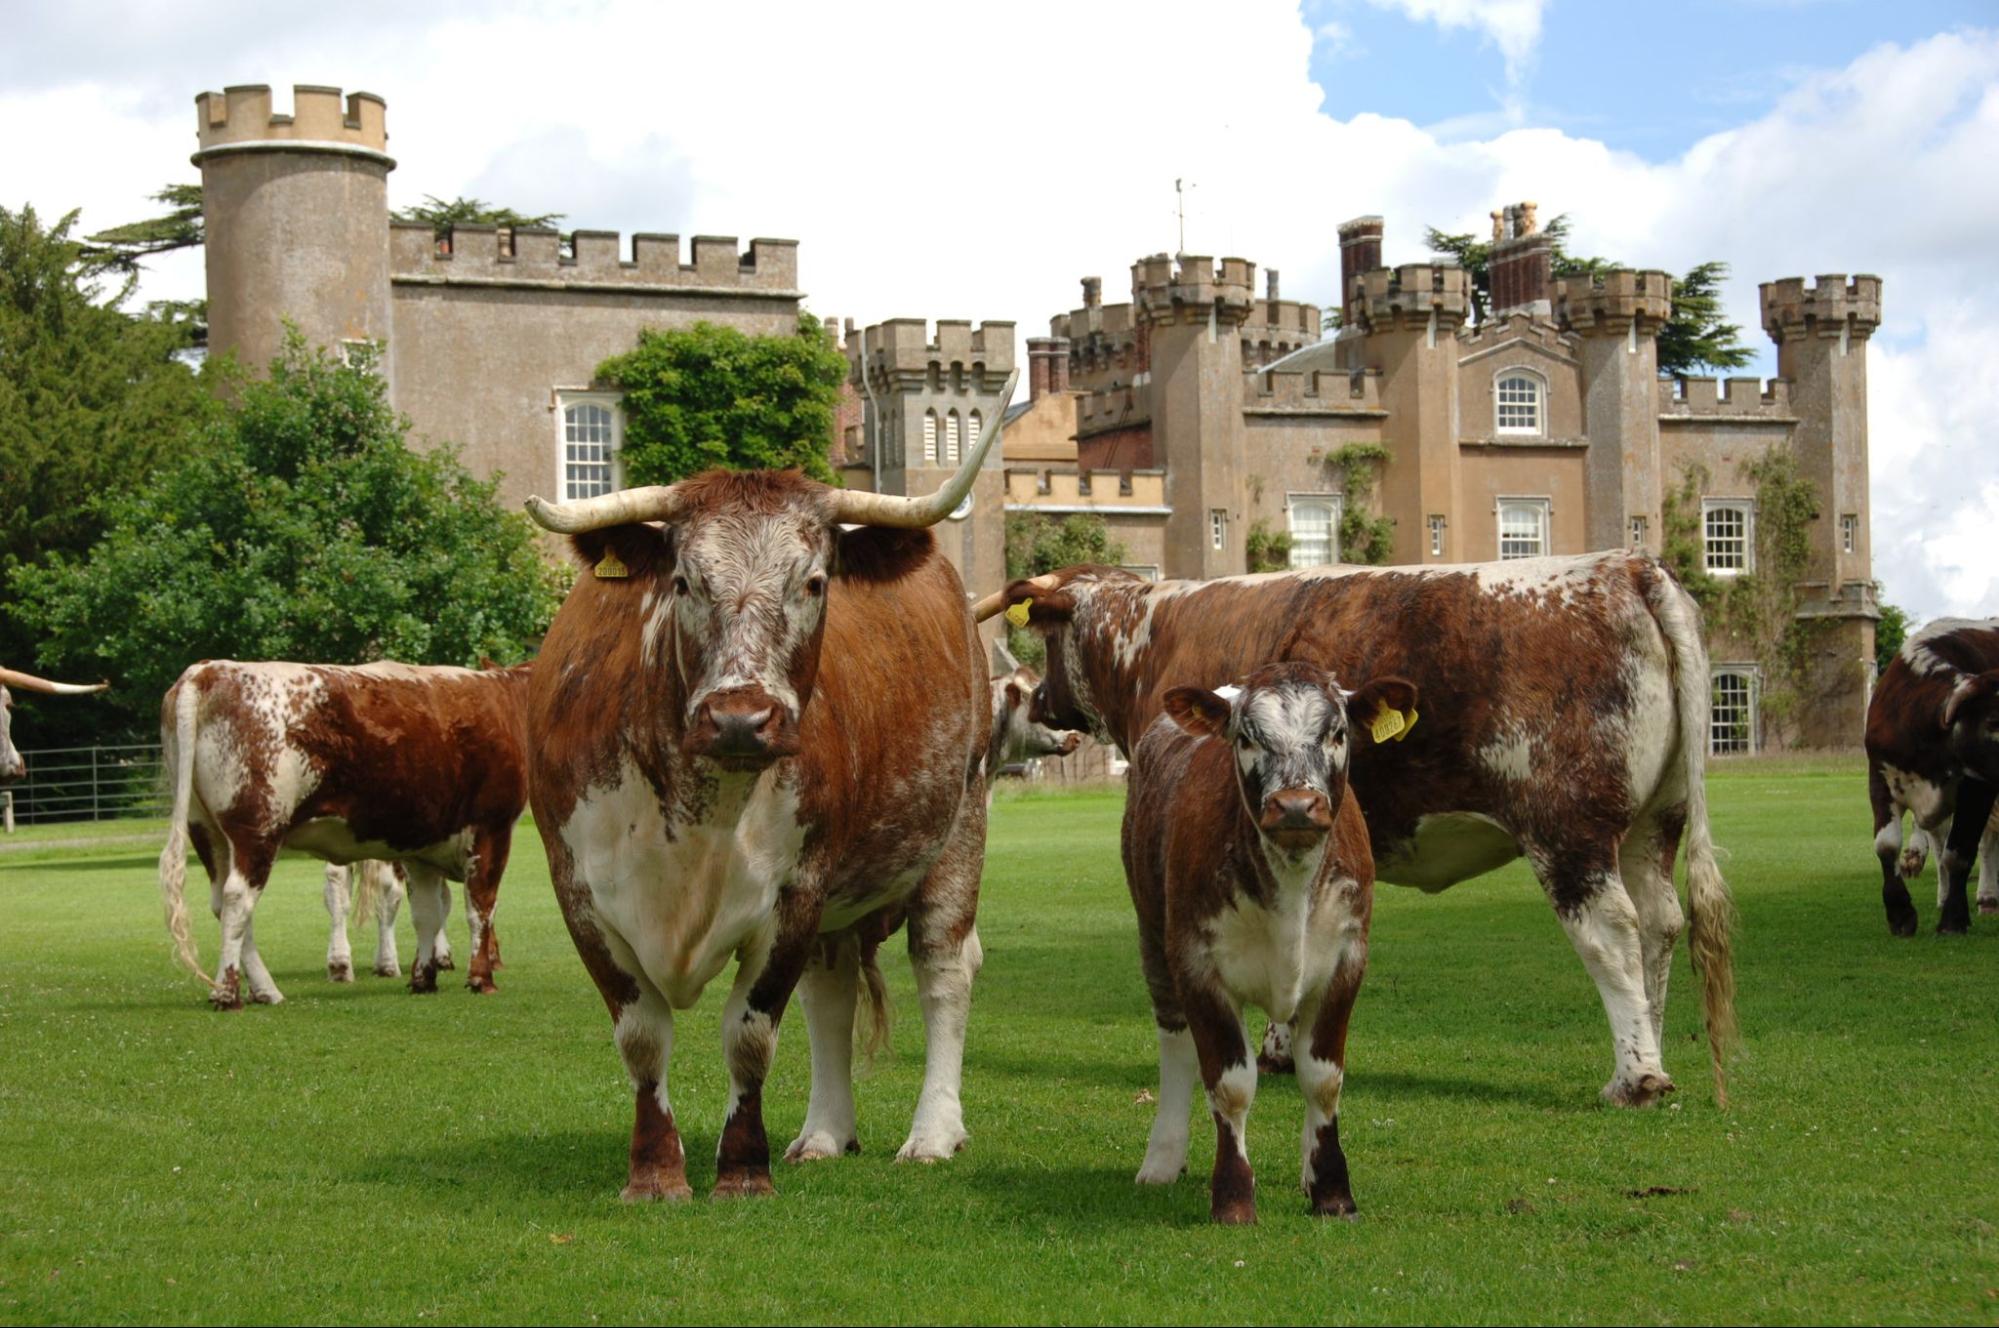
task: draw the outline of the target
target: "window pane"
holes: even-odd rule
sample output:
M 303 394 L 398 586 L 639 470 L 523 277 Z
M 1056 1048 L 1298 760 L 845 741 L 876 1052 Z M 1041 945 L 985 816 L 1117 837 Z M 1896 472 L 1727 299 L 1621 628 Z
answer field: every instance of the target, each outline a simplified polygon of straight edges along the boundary
M 953 410 L 947 415 L 945 447 L 943 463 L 956 466 L 960 459 L 961 431 L 961 420 L 957 411 Z
M 938 443 L 939 423 L 937 413 L 933 410 L 925 413 L 923 428 L 923 460 L 927 462 L 936 462 L 938 454 Z
M 1737 672 L 1717 673 L 1713 679 L 1711 715 L 1711 752 L 1719 754 L 1748 752 L 1753 750 L 1754 710 L 1752 679 L 1748 674 Z
M 1706 510 L 1704 524 L 1706 569 L 1710 571 L 1742 571 L 1748 568 L 1748 511 L 1743 506 L 1711 506 Z
M 1335 560 L 1337 522 L 1333 503 L 1321 500 L 1294 501 L 1290 508 L 1291 548 L 1289 558 L 1290 567 L 1300 569 L 1331 565 Z
M 569 500 L 599 496 L 613 490 L 613 415 L 607 407 L 592 403 L 580 403 L 564 408 L 565 468 L 565 497 Z
M 1509 432 L 1540 432 L 1540 385 L 1538 380 L 1523 374 L 1502 378 L 1497 385 L 1497 426 L 1499 430 Z
M 1523 558 L 1541 556 L 1545 551 L 1545 507 L 1536 503 L 1507 503 L 1500 506 L 1499 555 L 1501 559 Z

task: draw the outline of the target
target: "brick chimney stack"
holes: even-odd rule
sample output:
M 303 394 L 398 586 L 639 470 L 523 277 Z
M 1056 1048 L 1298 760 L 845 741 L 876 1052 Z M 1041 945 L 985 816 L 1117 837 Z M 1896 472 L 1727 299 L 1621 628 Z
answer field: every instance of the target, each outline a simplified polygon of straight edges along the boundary
M 1050 338 L 1051 354 L 1049 359 L 1048 390 L 1058 395 L 1069 391 L 1069 369 L 1071 344 L 1068 338 Z
M 1552 317 L 1551 284 L 1552 241 L 1537 227 L 1535 203 L 1524 202 L 1508 206 L 1495 216 L 1495 231 L 1490 258 L 1491 310 L 1496 317 L 1518 312 L 1541 317 Z
M 1348 221 L 1338 228 L 1341 256 L 1341 282 L 1340 305 L 1344 311 L 1355 297 L 1361 273 L 1381 267 L 1382 238 L 1384 227 L 1383 218 L 1377 215 L 1368 215 Z
M 1096 309 L 1102 306 L 1102 280 L 1100 275 L 1082 278 L 1084 309 Z
M 1274 268 L 1266 268 L 1267 286 L 1267 299 L 1272 302 L 1277 302 L 1280 297 L 1279 271 Z

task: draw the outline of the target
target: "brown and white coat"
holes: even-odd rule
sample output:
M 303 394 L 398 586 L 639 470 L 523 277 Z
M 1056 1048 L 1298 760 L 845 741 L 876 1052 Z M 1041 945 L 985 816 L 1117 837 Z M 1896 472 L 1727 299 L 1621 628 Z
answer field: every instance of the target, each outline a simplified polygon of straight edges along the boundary
M 1599 992 L 1611 1025 L 1615 1070 L 1602 1092 L 1613 1103 L 1647 1104 L 1673 1088 L 1659 1052 L 1668 977 L 1683 915 L 1671 874 L 1682 838 L 1686 839 L 1694 950 L 1719 1093 L 1723 1051 L 1734 1031 L 1729 899 L 1710 840 L 1703 783 L 1710 683 L 1695 604 L 1654 559 L 1617 553 L 1413 569 L 1336 568 L 1199 582 L 1146 582 L 1115 569 L 1085 566 L 1010 585 L 999 599 L 1009 606 L 1024 600 L 1050 651 L 1036 716 L 1051 723 L 1091 728 L 1129 755 L 1175 684 L 1224 681 L 1266 661 L 1308 661 L 1343 677 L 1401 676 L 1417 686 L 1431 712 L 1405 741 L 1358 751 L 1353 774 L 1381 879 L 1437 892 L 1525 854 Z
M 1350 755 L 1384 707 L 1412 713 L 1415 689 L 1401 679 L 1380 679 L 1349 695 L 1331 675 L 1307 663 L 1267 665 L 1219 692 L 1175 687 L 1134 751 L 1123 829 L 1123 859 L 1139 922 L 1140 954 L 1156 1020 L 1161 1064 L 1158 1109 L 1138 1183 L 1171 1184 L 1185 1168 L 1192 1087 L 1198 1070 L 1217 1133 L 1210 1213 L 1220 1223 L 1254 1222 L 1256 1211 L 1245 1129 L 1258 1071 L 1242 1016 L 1247 1003 L 1304 1030 L 1295 1043 L 1296 1067 L 1306 1102 L 1301 1182 L 1315 1214 L 1351 1216 L 1356 1210 L 1337 1125 L 1349 1021 L 1366 966 L 1374 871 L 1366 829 L 1347 779 Z
M 210 984 L 217 1008 L 241 1009 L 246 977 L 252 1002 L 274 1004 L 284 999 L 257 951 L 252 916 L 280 849 L 292 848 L 340 865 L 376 858 L 403 863 L 420 941 L 410 981 L 414 991 L 435 991 L 439 938 L 450 900 L 445 877 L 465 881 L 473 945 L 467 985 L 476 992 L 492 992 L 497 946 L 490 928 L 514 827 L 527 802 L 526 665 L 496 671 L 380 663 L 359 666 L 205 661 L 188 668 L 163 699 L 162 755 L 174 781 L 172 824 L 160 861 L 161 889 L 178 958 Z M 215 979 L 202 974 L 185 903 L 185 858 L 190 840 L 209 876 L 212 908 L 221 923 L 221 957 Z

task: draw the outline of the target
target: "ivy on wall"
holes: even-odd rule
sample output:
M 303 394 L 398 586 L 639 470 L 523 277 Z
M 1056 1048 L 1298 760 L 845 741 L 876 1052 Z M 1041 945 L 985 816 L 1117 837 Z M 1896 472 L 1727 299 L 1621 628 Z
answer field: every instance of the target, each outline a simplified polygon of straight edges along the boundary
M 1787 740 L 1808 687 L 1813 642 L 1822 624 L 1796 616 L 1800 603 L 1799 582 L 1807 570 L 1811 522 L 1818 516 L 1816 496 L 1789 449 L 1777 449 L 1737 467 L 1738 475 L 1754 486 L 1755 512 L 1753 568 L 1729 577 L 1717 577 L 1706 570 L 1701 496 L 1711 490 L 1712 472 L 1696 462 L 1683 467 L 1680 484 L 1662 497 L 1662 560 L 1703 609 L 1709 642 L 1725 637 L 1732 651 L 1741 651 L 1765 665 L 1760 705 L 1765 722 Z
M 1316 458 L 1341 476 L 1344 497 L 1339 532 L 1339 555 L 1343 562 L 1373 565 L 1385 565 L 1391 555 L 1394 519 L 1374 513 L 1375 484 L 1380 468 L 1390 457 L 1386 447 L 1375 443 L 1349 443 Z
M 1293 536 L 1288 532 L 1272 530 L 1267 519 L 1258 518 L 1250 527 L 1246 540 L 1246 569 L 1252 573 L 1280 571 L 1288 568 Z

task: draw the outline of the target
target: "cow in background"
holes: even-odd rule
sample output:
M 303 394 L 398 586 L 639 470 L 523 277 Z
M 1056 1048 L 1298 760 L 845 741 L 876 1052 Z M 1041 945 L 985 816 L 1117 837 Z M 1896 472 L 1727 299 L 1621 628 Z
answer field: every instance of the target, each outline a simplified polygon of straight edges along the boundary
M 1047 756 L 1066 757 L 1075 751 L 1083 736 L 1079 732 L 1057 730 L 1031 717 L 1032 698 L 1041 680 L 1026 666 L 1016 666 L 1013 670 L 992 679 L 992 725 L 986 763 L 986 775 L 989 789 L 996 783 L 1003 766 Z
M 325 868 L 324 897 L 331 924 L 328 952 L 328 977 L 335 982 L 353 981 L 353 963 L 346 929 L 350 910 L 357 919 L 374 916 L 378 942 L 372 971 L 378 976 L 397 977 L 402 973 L 394 924 L 408 892 L 407 869 L 400 863 L 369 859 L 350 865 L 328 863 Z M 433 947 L 434 968 L 442 972 L 456 967 L 444 923 L 448 920 L 450 898 L 448 890 Z M 492 968 L 502 968 L 496 926 L 487 926 L 493 949 Z
M 435 992 L 439 937 L 450 902 L 445 877 L 465 881 L 473 945 L 467 984 L 474 992 L 492 992 L 497 948 L 490 928 L 514 827 L 526 804 L 528 768 L 525 705 L 530 665 L 491 671 L 385 663 L 353 666 L 207 661 L 190 667 L 167 693 L 162 708 L 163 755 L 174 782 L 174 807 L 159 874 L 169 930 L 182 965 L 208 982 L 217 1009 L 241 1009 L 244 978 L 256 1003 L 277 1004 L 283 999 L 254 945 L 252 915 L 280 849 L 293 848 L 337 864 L 381 858 L 404 864 L 420 945 L 411 973 L 411 991 Z M 191 842 L 210 878 L 212 908 L 221 923 L 221 960 L 212 980 L 200 968 L 184 898 L 186 850 Z
M 1381 879 L 1437 892 L 1525 855 L 1598 990 L 1612 1029 L 1615 1069 L 1602 1094 L 1615 1105 L 1649 1105 L 1674 1088 L 1660 1056 L 1666 990 L 1683 915 L 1672 874 L 1682 839 L 1687 845 L 1690 946 L 1699 976 L 1717 1097 L 1725 1102 L 1724 1056 L 1733 1036 L 1732 903 L 1709 836 L 1704 777 L 1711 685 L 1697 606 L 1655 559 L 1619 552 L 1427 568 L 1333 568 L 1205 581 L 1148 582 L 1113 567 L 1078 567 L 1015 583 L 978 606 L 981 615 L 1026 602 L 1030 623 L 1048 642 L 1041 720 L 1090 729 L 1129 754 L 1177 683 L 1219 684 L 1267 661 L 1307 661 L 1345 678 L 1399 676 L 1413 683 L 1436 713 L 1396 741 L 1357 752 L 1353 777 Z
M 772 1187 L 761 1096 L 791 991 L 801 987 L 811 1046 L 811 1098 L 789 1159 L 824 1158 L 858 1150 L 850 1068 L 862 937 L 856 927 L 886 909 L 904 906 L 927 1044 L 924 1086 L 900 1158 L 947 1159 L 967 1140 L 959 1094 L 971 985 L 983 958 L 974 922 L 985 835 L 984 765 L 991 733 L 991 696 L 961 582 L 929 531 L 966 496 L 999 429 L 997 413 L 945 488 L 921 499 L 834 489 L 792 472 L 724 472 L 557 505 L 530 499 L 530 514 L 546 528 L 571 535 L 586 567 L 547 634 L 531 687 L 533 803 L 558 899 L 583 963 L 604 999 L 635 1097 L 626 1200 L 684 1199 L 692 1192 L 667 1086 L 676 1019 L 734 959 L 737 970 L 721 1016 L 730 1090 L 718 1147 L 716 1195 L 769 1193 Z
M 1877 682 L 1869 706 L 1865 736 L 1876 853 L 1881 866 L 1883 903 L 1892 934 L 1913 936 L 1919 919 L 1905 882 L 1919 873 L 1931 842 L 1943 845 L 1938 857 L 1939 934 L 1964 933 L 1970 926 L 1967 884 L 1983 842 L 1988 857 L 1978 896 L 1984 910 L 1990 883 L 1994 905 L 1999 907 L 1999 880 L 1990 881 L 1993 821 L 1999 786 L 1999 620 L 1942 619 L 1910 636 Z M 1915 821 L 1905 844 L 1902 827 L 1904 811 Z
M 0 785 L 18 782 L 27 775 L 26 765 L 11 736 L 13 701 L 9 686 L 25 691 L 53 695 L 80 695 L 100 693 L 108 688 L 109 683 L 73 684 L 56 682 L 0 666 Z

